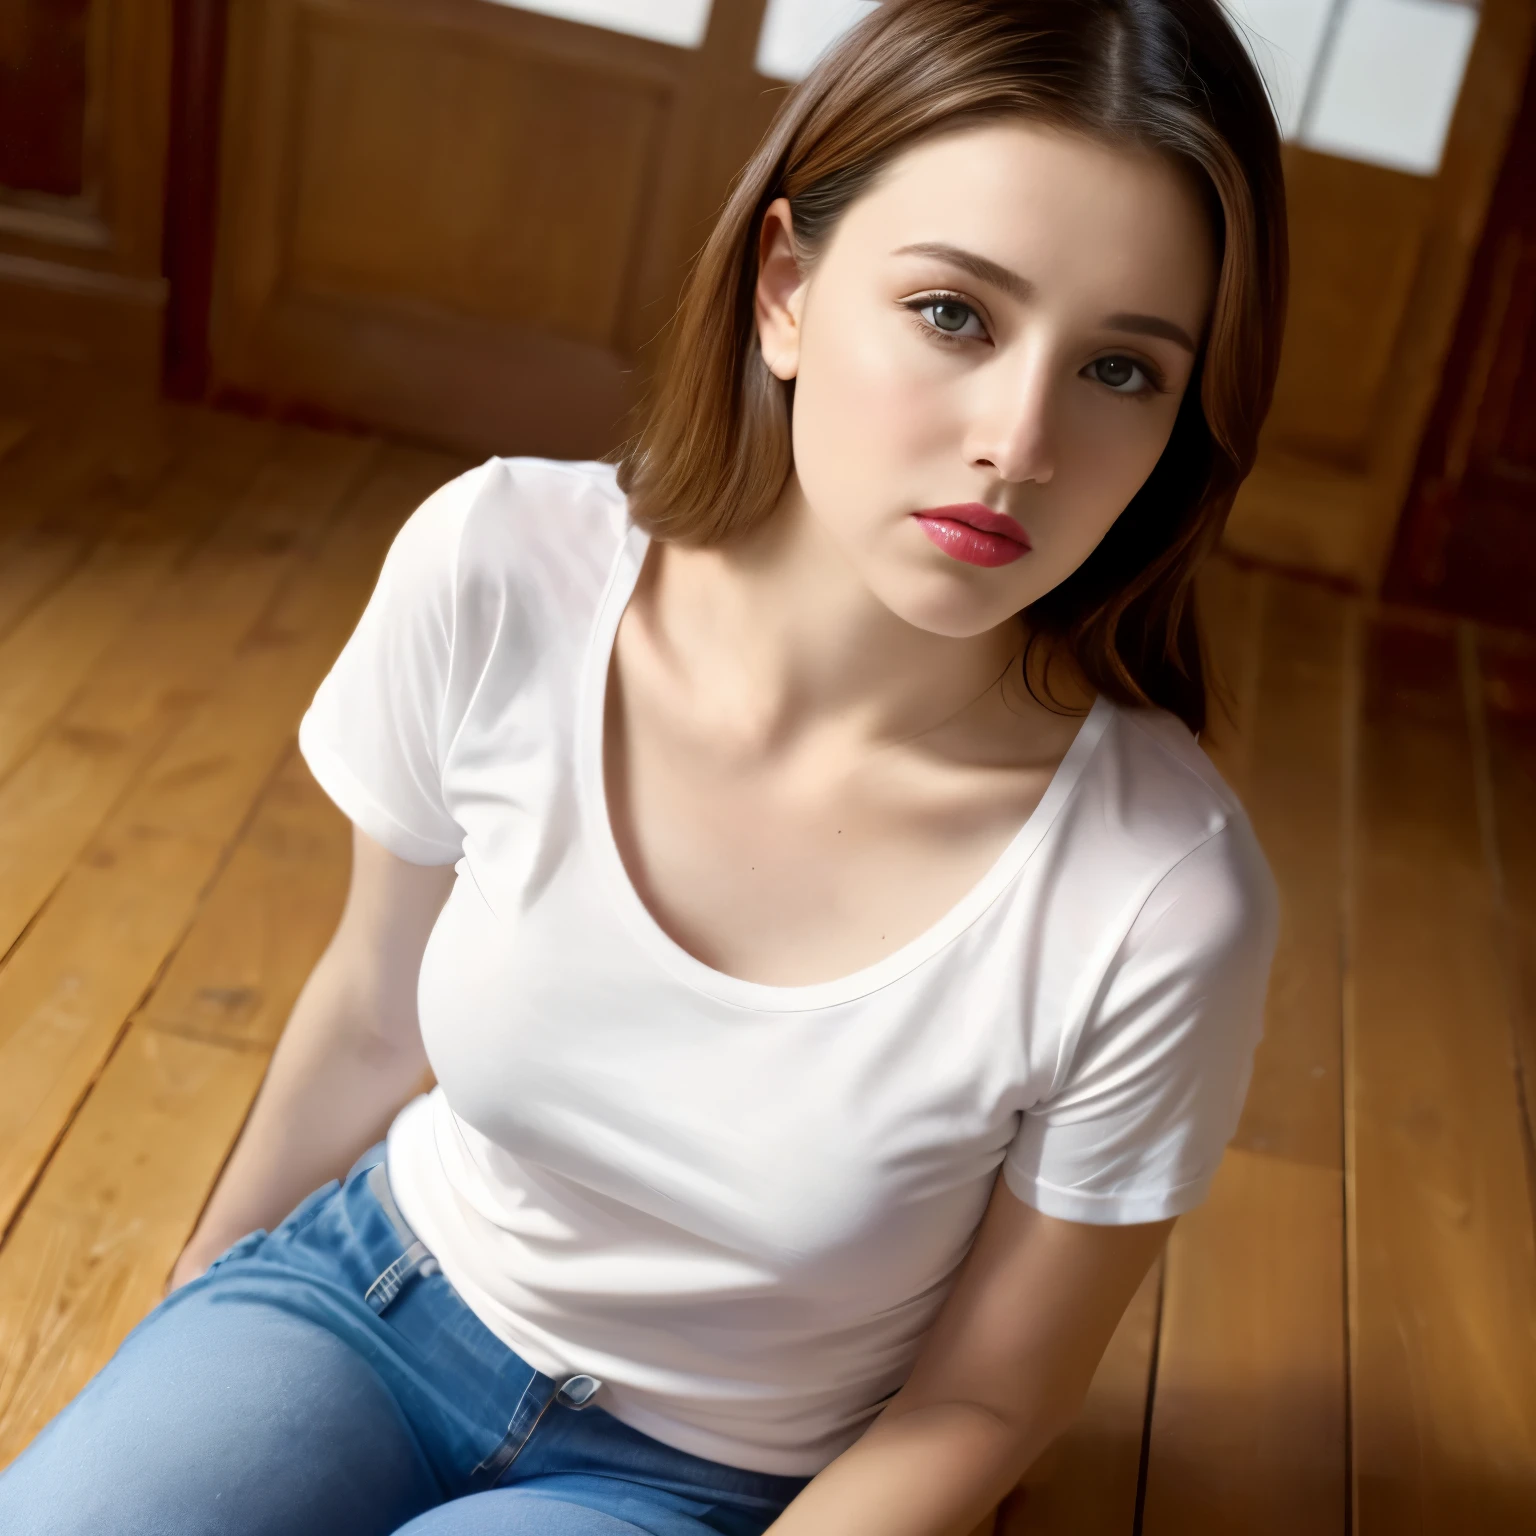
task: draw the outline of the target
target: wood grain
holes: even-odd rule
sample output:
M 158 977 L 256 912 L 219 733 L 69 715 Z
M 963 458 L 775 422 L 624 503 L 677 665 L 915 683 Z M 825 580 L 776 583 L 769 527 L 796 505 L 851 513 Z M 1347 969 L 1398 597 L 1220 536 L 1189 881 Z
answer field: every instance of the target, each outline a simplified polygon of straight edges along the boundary
M 1472 703 L 1480 705 L 1484 834 L 1496 878 L 1507 981 L 1515 1014 L 1515 1057 L 1519 1069 L 1527 1153 L 1531 1164 L 1533 1201 L 1536 1197 L 1536 1030 L 1536 642 L 1527 636 L 1484 634 L 1473 642 L 1471 683 L 1481 691 Z
M 1291 225 L 1292 287 L 1285 348 L 1274 403 L 1265 431 L 1266 446 L 1345 466 L 1365 466 L 1381 395 L 1413 283 L 1432 198 L 1433 182 L 1427 178 L 1292 146 L 1285 150 L 1285 175 Z
M 0 1220 L 14 1212 L 133 1009 L 188 927 L 201 894 L 284 752 L 302 708 L 342 643 L 372 586 L 384 550 L 403 517 L 450 472 L 440 456 L 392 450 L 277 605 L 249 634 L 218 692 L 191 716 L 115 810 L 0 971 Z
M 1217 737 L 1210 750 L 1229 780 L 1240 787 L 1281 889 L 1282 931 L 1261 1044 L 1241 1126 L 1207 1203 L 1181 1220 L 1169 1245 L 1142 1530 L 1148 1533 L 1343 1531 L 1346 1511 L 1344 1458 L 1345 1372 L 1341 1078 L 1341 890 L 1346 645 L 1343 606 L 1333 595 L 1270 576 L 1247 605 L 1250 655 L 1227 662 L 1242 675 L 1235 739 Z M 1213 625 L 1217 650 L 1243 634 L 1229 620 Z
M 7 1464 L 107 1359 L 129 1329 L 158 1299 L 165 1277 L 188 1235 L 264 1069 L 265 1057 L 145 1029 L 134 1029 L 117 1049 L 0 1253 L 0 1466 Z
M 245 423 L 221 422 L 187 442 L 182 460 L 142 505 L 106 490 L 94 499 L 93 510 L 107 531 L 66 579 L 20 619 L 0 645 L 0 776 L 18 764 L 170 573 L 185 549 L 203 534 L 229 500 L 238 495 L 254 472 L 269 435 Z
M 655 359 L 687 267 L 766 117 L 765 84 L 751 65 L 763 0 L 717 7 L 701 47 L 690 50 L 478 0 L 235 0 L 231 8 L 219 277 L 212 337 L 214 392 L 302 403 L 434 441 L 498 452 L 592 457 L 617 445 Z
M 161 1030 L 265 1052 L 275 1045 L 299 991 L 329 939 L 341 912 L 350 870 L 351 824 L 323 794 L 294 750 L 265 793 L 257 813 L 139 1018 Z
M 94 372 L 119 371 L 139 388 L 152 389 L 158 380 L 160 320 L 166 291 L 159 268 L 168 116 L 172 0 L 92 0 L 82 19 L 87 96 L 77 122 L 84 192 L 81 196 L 0 200 L 0 338 L 23 337 L 42 348 L 69 349 Z M 10 7 L 10 12 L 30 11 L 32 32 L 55 7 Z
M 296 751 L 289 751 L 173 960 L 133 1022 L 49 1165 L 0 1255 L 0 1464 L 7 1463 L 108 1358 L 126 1332 L 157 1299 L 172 1264 L 189 1236 L 254 1098 L 271 1046 L 338 917 L 348 872 L 349 826 L 313 782 Z
M 1426 1536 L 1465 1531 L 1536 1532 L 1536 1270 L 1522 1128 L 1511 1059 L 1511 1001 L 1504 985 L 1454 638 L 1449 630 L 1388 615 L 1372 622 L 1367 637 L 1351 931 L 1352 1173 L 1354 1241 L 1352 1365 L 1356 1530 L 1362 1536 Z
M 306 547 L 314 543 L 374 448 L 363 440 L 291 432 L 242 497 L 235 498 L 216 534 L 175 568 L 147 606 L 117 634 L 111 650 L 0 788 L 0 954 L 9 948 L 55 887 L 110 808 L 165 739 L 218 684 L 240 641 L 256 623 Z

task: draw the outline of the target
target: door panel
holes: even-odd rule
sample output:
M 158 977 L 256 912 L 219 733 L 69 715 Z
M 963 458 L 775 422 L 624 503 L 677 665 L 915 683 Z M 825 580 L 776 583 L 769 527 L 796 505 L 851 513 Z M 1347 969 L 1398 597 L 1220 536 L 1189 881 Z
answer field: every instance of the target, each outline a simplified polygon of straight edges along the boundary
M 381 26 L 354 16 L 321 17 L 303 29 L 299 48 L 298 157 L 288 281 L 298 292 L 417 299 L 500 321 L 535 324 L 558 336 L 608 347 L 620 342 L 619 318 L 643 229 L 643 196 L 651 177 L 671 101 L 654 82 L 599 75 L 589 69 L 516 51 L 487 51 L 465 36 L 447 38 L 422 59 L 414 26 Z
M 701 48 L 681 48 L 482 0 L 232 0 L 222 210 L 213 333 L 214 396 L 251 393 L 480 450 L 584 456 L 612 448 L 657 353 L 649 343 L 669 316 L 682 275 L 734 170 L 771 115 L 775 97 L 750 70 L 762 0 L 720 0 Z

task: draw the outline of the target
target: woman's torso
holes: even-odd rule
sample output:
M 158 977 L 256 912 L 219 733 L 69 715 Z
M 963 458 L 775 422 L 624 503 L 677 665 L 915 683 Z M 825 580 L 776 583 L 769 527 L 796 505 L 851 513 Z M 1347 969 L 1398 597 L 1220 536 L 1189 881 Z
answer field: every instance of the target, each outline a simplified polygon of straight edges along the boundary
M 711 1459 L 782 1473 L 813 1472 L 849 1443 L 904 1376 L 974 1231 L 1001 1164 L 1016 1192 L 1076 1219 L 1153 1219 L 1201 1182 L 1230 1125 L 1187 1124 L 1187 1082 L 1158 1078 L 1155 1014 L 1116 1005 L 1116 997 L 1173 997 L 1137 935 L 1178 931 L 1190 898 L 1169 871 L 1197 868 L 1218 904 L 1262 906 L 1266 876 L 1237 807 L 1177 722 L 1096 704 L 1025 821 L 965 891 L 913 937 L 836 979 L 783 987 L 738 979 L 688 953 L 653 917 L 630 880 L 607 813 L 601 731 L 614 636 L 646 550 L 604 465 L 491 464 L 441 495 L 403 534 L 372 608 L 307 717 L 301 740 L 320 781 L 364 828 L 419 862 L 458 860 L 459 877 L 427 950 L 418 991 L 423 1036 L 440 1087 L 405 1110 L 390 1135 L 390 1173 L 404 1211 L 481 1319 L 541 1371 L 586 1371 L 604 1380 L 604 1405 L 640 1430 Z M 1243 1018 L 1213 1049 L 1245 1062 L 1254 1022 Z M 1246 1068 L 1213 1062 L 1222 1098 Z

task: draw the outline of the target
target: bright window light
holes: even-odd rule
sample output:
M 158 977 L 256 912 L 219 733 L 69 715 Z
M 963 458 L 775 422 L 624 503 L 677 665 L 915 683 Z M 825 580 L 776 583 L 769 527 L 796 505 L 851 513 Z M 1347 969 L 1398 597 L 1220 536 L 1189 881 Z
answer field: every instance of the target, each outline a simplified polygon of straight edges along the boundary
M 769 0 L 760 34 L 756 58 L 756 70 L 767 77 L 793 82 L 804 78 L 821 54 L 859 20 L 875 8 L 875 0 Z
M 1316 106 L 1302 130 L 1301 139 L 1308 147 L 1421 175 L 1436 174 L 1478 23 L 1478 12 L 1468 6 L 1436 0 L 1349 0 L 1316 91 Z
M 1268 88 L 1282 134 L 1288 139 L 1296 136 L 1312 78 L 1324 45 L 1335 0 L 1223 0 Z
M 696 48 L 703 42 L 711 9 L 711 0 L 492 0 L 511 7 L 629 34 L 681 47 Z

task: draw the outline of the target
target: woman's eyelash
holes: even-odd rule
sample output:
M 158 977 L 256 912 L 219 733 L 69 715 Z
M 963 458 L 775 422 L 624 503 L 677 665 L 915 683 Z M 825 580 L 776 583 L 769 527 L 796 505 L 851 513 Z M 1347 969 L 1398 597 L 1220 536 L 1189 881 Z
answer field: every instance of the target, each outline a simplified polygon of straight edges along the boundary
M 945 345 L 984 339 L 945 330 L 923 317 L 922 311 L 940 304 L 949 304 L 966 311 L 985 326 L 975 305 L 960 294 L 950 291 L 933 291 L 902 301 L 902 307 L 908 311 L 923 334 Z M 1126 361 L 1140 371 L 1147 383 L 1148 388 L 1132 392 L 1110 391 L 1132 399 L 1151 394 L 1167 393 L 1167 379 L 1153 363 L 1140 357 L 1110 353 L 1110 359 Z
M 902 302 L 902 307 L 909 311 L 922 332 L 946 345 L 982 339 L 978 337 L 945 330 L 924 318 L 921 312 L 940 304 L 949 304 L 967 311 L 969 315 L 981 322 L 981 317 L 974 304 L 958 294 L 948 291 L 933 291 Z

